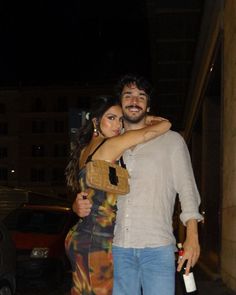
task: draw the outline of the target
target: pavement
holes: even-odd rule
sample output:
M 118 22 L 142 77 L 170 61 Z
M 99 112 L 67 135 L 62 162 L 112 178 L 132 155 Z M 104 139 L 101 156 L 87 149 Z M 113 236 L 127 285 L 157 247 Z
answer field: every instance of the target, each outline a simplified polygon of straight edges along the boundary
M 236 293 L 225 286 L 221 279 L 219 275 L 215 275 L 213 276 L 208 273 L 198 266 L 194 267 L 194 273 L 195 279 L 198 289 L 198 295 L 236 295 Z M 42 288 L 37 288 L 37 286 L 28 287 L 27 289 L 18 290 L 17 295 L 43 295 L 41 294 L 48 295 L 70 295 L 69 287 L 70 283 L 70 276 L 68 276 L 64 283 L 59 286 L 49 286 Z M 176 295 L 184 295 L 179 278 L 177 276 L 176 283 Z M 134 293 L 129 295 L 135 295 Z M 123 293 L 119 295 L 124 295 Z M 158 291 L 157 294 L 158 295 Z
M 219 280 L 213 281 L 200 281 L 198 285 L 199 291 L 199 295 L 210 295 L 208 294 L 215 295 L 236 295 L 236 292 L 234 292 L 226 287 L 220 279 Z
M 205 272 L 202 267 L 198 266 L 197 266 L 195 267 L 194 268 L 194 273 L 195 279 L 197 286 L 199 295 L 236 295 L 236 292 L 233 291 L 226 287 L 226 286 L 222 281 L 220 277 L 220 275 L 216 275 L 216 274 L 213 275 L 205 270 Z M 176 295 L 184 295 L 182 294 L 177 281 L 176 291 Z

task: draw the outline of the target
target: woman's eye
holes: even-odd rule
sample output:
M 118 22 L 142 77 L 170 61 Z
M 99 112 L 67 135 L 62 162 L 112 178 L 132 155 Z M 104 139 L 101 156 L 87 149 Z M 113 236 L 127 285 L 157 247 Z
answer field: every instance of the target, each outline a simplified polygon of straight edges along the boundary
M 110 120 L 114 120 L 116 118 L 113 116 L 108 116 L 109 121 Z

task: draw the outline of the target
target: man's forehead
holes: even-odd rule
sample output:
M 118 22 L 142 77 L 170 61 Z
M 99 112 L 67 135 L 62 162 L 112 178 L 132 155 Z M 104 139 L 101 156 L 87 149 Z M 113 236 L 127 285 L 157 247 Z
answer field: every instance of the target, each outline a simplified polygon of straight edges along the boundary
M 146 94 L 145 90 L 141 89 L 138 88 L 136 84 L 137 83 L 132 83 L 125 85 L 123 89 L 122 93 L 125 93 L 134 91 L 138 91 L 140 93 Z

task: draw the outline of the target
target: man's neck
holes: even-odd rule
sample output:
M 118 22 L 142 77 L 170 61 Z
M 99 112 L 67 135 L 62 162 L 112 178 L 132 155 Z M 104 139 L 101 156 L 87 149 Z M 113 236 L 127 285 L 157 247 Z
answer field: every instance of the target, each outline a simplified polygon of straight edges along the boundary
M 133 123 L 125 121 L 124 122 L 124 127 L 126 131 L 131 130 L 135 130 L 140 129 L 145 127 L 146 125 L 144 120 L 141 121 L 137 123 Z

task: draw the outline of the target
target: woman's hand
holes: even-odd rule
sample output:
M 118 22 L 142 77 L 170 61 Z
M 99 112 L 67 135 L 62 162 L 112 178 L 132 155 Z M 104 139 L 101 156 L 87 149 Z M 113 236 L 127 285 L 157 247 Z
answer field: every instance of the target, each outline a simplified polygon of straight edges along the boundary
M 92 205 L 88 199 L 87 200 L 88 193 L 84 192 L 79 192 L 81 193 L 78 193 L 74 202 L 73 201 L 72 209 L 78 216 L 82 218 L 87 216 L 91 213 L 91 209 Z
M 145 124 L 148 125 L 152 125 L 159 122 L 164 121 L 168 121 L 168 120 L 162 117 L 156 116 L 147 115 L 145 119 Z

